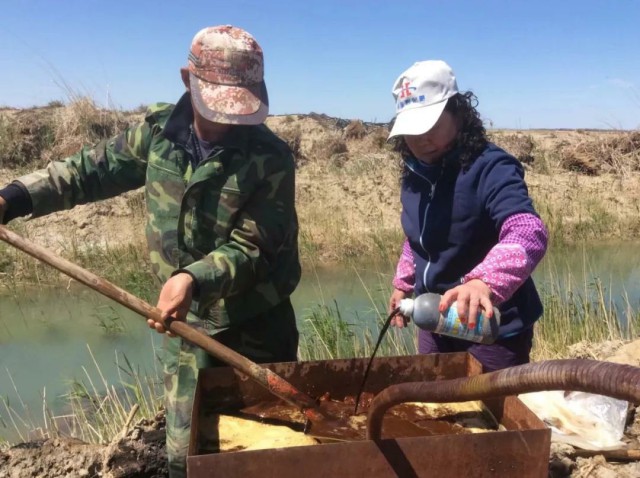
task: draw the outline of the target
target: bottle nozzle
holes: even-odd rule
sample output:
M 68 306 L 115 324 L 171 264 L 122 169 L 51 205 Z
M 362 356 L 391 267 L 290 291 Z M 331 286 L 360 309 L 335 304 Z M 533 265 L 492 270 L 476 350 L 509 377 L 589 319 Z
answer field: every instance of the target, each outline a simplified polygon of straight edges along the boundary
M 414 300 L 410 298 L 406 298 L 401 300 L 398 305 L 399 310 L 400 314 L 401 314 L 406 317 L 411 317 L 413 316 L 414 304 Z

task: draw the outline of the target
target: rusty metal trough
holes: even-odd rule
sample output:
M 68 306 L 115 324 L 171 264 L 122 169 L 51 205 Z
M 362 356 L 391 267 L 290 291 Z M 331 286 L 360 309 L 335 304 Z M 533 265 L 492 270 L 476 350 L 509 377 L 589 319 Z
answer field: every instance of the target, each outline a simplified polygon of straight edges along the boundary
M 516 396 L 486 400 L 484 404 L 505 430 L 488 433 L 396 438 L 376 442 L 367 440 L 327 443 L 309 446 L 205 454 L 201 430 L 203 409 L 239 409 L 259 403 L 278 400 L 263 388 L 231 368 L 222 367 L 201 370 L 194 404 L 190 446 L 187 462 L 189 478 L 217 477 L 234 478 L 340 477 L 515 477 L 522 478 L 547 477 L 551 432 Z M 454 353 L 383 358 L 375 358 L 366 387 L 367 392 L 378 393 L 389 385 L 406 382 L 443 380 L 479 374 L 482 366 L 467 353 Z M 356 395 L 367 362 L 366 358 L 293 363 L 270 364 L 266 366 L 309 395 L 318 397 L 327 392 L 336 400 Z

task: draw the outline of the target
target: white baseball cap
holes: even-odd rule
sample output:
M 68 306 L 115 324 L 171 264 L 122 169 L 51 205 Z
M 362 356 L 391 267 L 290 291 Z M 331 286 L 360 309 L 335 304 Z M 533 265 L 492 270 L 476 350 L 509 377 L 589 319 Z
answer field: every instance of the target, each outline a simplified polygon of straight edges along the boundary
M 440 60 L 428 60 L 415 63 L 398 77 L 393 86 L 392 93 L 396 103 L 396 119 L 388 138 L 400 135 L 420 135 L 430 130 L 438 120 L 447 104 L 447 100 L 458 93 L 458 89 L 454 73 L 448 64 Z

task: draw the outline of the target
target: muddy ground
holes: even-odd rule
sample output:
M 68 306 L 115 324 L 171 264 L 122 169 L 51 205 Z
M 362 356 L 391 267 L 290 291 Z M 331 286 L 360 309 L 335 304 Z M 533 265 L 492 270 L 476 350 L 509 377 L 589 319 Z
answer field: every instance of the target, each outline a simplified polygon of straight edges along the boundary
M 152 478 L 168 476 L 165 443 L 164 416 L 160 414 L 153 420 L 142 420 L 130 429 L 125 431 L 109 445 L 87 444 L 69 437 L 61 437 L 40 441 L 21 444 L 0 452 L 0 478 L 43 478 L 54 477 L 77 478 L 83 477 L 122 478 Z

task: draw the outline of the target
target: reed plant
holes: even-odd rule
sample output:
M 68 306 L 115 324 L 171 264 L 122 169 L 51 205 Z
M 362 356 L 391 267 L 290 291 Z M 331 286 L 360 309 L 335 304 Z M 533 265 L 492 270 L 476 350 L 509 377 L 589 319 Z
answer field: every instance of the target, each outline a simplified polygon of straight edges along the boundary
M 325 299 L 326 295 L 320 282 L 316 284 L 319 302 L 301 314 L 299 320 L 301 332 L 299 353 L 301 360 L 320 360 L 344 358 L 361 358 L 370 356 L 379 337 L 381 329 L 388 318 L 387 303 L 391 293 L 391 278 L 389 271 L 395 255 L 378 256 L 379 262 L 345 264 L 344 266 L 360 284 L 362 295 L 367 298 L 368 305 L 360 310 L 344 311 L 334 299 L 330 303 Z M 377 354 L 381 356 L 407 355 L 416 353 L 415 335 L 412 329 L 402 329 L 390 328 L 383 339 Z M 364 275 L 369 279 L 365 282 Z
M 369 311 L 368 318 L 372 315 L 378 316 L 369 323 L 363 323 L 363 318 L 356 315 L 353 321 L 349 322 L 344 319 L 338 305 L 334 303 L 333 308 L 322 305 L 314 307 L 302 320 L 299 355 L 301 360 L 326 360 L 348 358 L 362 358 L 370 356 L 379 337 L 380 330 L 386 318 L 381 311 Z M 400 329 L 390 328 L 382 339 L 381 345 L 377 353 L 378 356 L 388 356 L 411 355 L 416 353 L 416 347 L 413 331 L 409 329 Z
M 567 357 L 571 355 L 571 346 L 578 343 L 597 345 L 606 341 L 623 342 L 637 338 L 640 327 L 640 311 L 637 304 L 632 304 L 628 293 L 624 288 L 615 292 L 611 282 L 606 283 L 599 277 L 594 275 L 585 249 L 583 253 L 583 263 L 579 269 L 573 269 L 559 261 L 547 261 L 544 274 L 537 283 L 544 307 L 544 317 L 536 324 L 534 344 L 532 355 L 534 360 L 542 360 Z
M 83 366 L 85 378 L 71 381 L 68 397 L 70 411 L 67 427 L 71 435 L 90 443 L 107 443 L 119 436 L 131 421 L 132 414 L 137 413 L 139 417 L 149 418 L 156 415 L 162 403 L 160 374 L 157 369 L 149 373 L 143 373 L 132 364 L 125 355 L 115 357 L 118 370 L 118 383 L 112 385 L 105 379 L 100 366 L 89 349 L 94 369 L 93 373 Z
M 150 418 L 156 415 L 162 403 L 160 374 L 157 368 L 151 371 L 143 371 L 129 361 L 125 354 L 115 355 L 115 362 L 118 372 L 117 383 L 109 383 L 106 379 L 101 366 L 95 358 L 91 349 L 87 346 L 91 365 L 82 367 L 84 377 L 70 379 L 65 400 L 66 406 L 63 412 L 56 413 L 51 409 L 45 390 L 41 393 L 42 407 L 37 413 L 26 405 L 13 381 L 11 374 L 9 375 L 17 400 L 14 404 L 5 396 L 0 396 L 0 444 L 18 440 L 24 442 L 66 436 L 77 438 L 89 443 L 106 444 L 122 436 L 134 418 Z M 2 436 L 1 429 L 8 430 L 11 440 Z
M 623 342 L 636 338 L 640 329 L 640 311 L 637 304 L 632 303 L 626 290 L 614 291 L 612 283 L 606 283 L 594 274 L 585 248 L 581 267 L 562 262 L 562 253 L 547 258 L 536 280 L 544 309 L 543 317 L 536 324 L 532 360 L 541 360 L 570 357 L 572 345 L 579 343 L 596 345 L 605 341 Z M 381 326 L 386 318 L 386 304 L 391 292 L 391 278 L 389 273 L 379 272 L 380 282 L 371 286 L 366 286 L 356 268 L 352 274 L 359 279 L 362 285 L 362 292 L 369 298 L 370 306 L 367 310 L 352 312 L 351 316 L 334 301 L 328 305 L 323 297 L 318 304 L 302 315 L 301 358 L 307 360 L 359 357 L 367 357 L 371 352 Z M 391 328 L 382 343 L 379 355 L 399 355 L 416 353 L 415 327 L 411 326 L 407 329 Z M 319 296 L 324 296 L 320 288 Z

